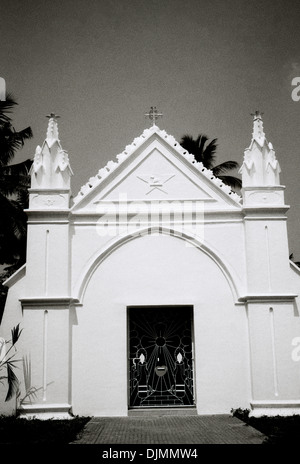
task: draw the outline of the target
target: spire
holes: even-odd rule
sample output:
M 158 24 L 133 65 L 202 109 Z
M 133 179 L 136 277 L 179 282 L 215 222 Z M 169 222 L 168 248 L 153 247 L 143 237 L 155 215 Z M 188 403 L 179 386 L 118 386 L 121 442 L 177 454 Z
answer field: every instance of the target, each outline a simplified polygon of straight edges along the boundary
M 62 147 L 59 138 L 57 119 L 60 117 L 51 112 L 47 117 L 49 120 L 47 130 L 46 138 L 42 146 L 43 147 L 37 146 L 31 171 L 31 189 L 64 190 L 70 190 L 70 178 L 73 173 L 70 166 L 68 154 Z
M 50 113 L 50 115 L 45 116 L 50 119 L 49 120 L 47 131 L 46 140 L 49 147 L 50 148 L 55 142 L 59 142 L 59 137 L 57 120 L 60 116 L 55 115 L 55 113 Z
M 253 119 L 253 128 L 252 139 L 257 141 L 261 147 L 262 146 L 263 146 L 265 139 L 265 133 L 264 133 L 262 117 L 263 113 L 259 111 L 255 111 L 255 113 L 252 113 Z
M 156 126 L 156 121 L 158 118 L 163 116 L 163 114 L 158 112 L 157 108 L 152 106 L 151 107 L 149 113 L 147 113 L 146 112 L 145 117 L 147 117 L 152 121 L 152 125 L 155 126 Z
M 253 118 L 253 128 L 252 139 L 249 148 L 246 149 L 244 153 L 244 160 L 241 168 L 239 172 L 242 173 L 242 179 L 243 187 L 256 186 L 254 187 L 272 186 L 276 186 L 280 185 L 279 172 L 280 174 L 280 167 L 275 155 L 275 152 L 271 143 L 267 142 L 263 127 L 262 114 L 259 110 L 252 114 Z

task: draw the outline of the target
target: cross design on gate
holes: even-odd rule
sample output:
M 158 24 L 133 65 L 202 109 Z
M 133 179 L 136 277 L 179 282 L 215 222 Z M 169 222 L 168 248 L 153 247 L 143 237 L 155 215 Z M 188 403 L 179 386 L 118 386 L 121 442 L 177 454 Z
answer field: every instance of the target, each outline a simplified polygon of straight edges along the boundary
M 153 122 L 153 126 L 156 125 L 156 121 L 158 118 L 163 116 L 163 114 L 158 112 L 158 109 L 157 111 L 156 107 L 151 106 L 149 113 L 146 113 L 145 116 L 150 118 L 149 119 Z

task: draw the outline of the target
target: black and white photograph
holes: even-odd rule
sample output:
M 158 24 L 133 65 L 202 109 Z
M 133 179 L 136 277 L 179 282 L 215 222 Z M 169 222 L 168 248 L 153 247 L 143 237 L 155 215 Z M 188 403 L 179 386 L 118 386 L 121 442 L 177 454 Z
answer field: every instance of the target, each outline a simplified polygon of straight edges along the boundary
M 291 445 L 299 443 L 300 421 L 300 4 L 295 0 L 0 0 L 0 444 L 20 449 L 26 445 L 50 447 L 53 453 L 61 445 L 74 455 L 95 450 L 99 461 L 129 461 L 202 460 L 202 445 Z

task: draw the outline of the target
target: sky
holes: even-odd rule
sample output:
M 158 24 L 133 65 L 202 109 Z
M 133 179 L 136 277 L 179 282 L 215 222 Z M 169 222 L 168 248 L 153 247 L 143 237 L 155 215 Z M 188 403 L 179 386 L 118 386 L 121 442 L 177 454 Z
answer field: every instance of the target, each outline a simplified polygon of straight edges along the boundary
M 13 124 L 17 131 L 30 125 L 35 136 L 16 154 L 15 163 L 33 156 L 37 145 L 41 145 L 45 138 L 48 121 L 45 116 L 51 112 L 60 115 L 59 128 L 61 144 L 68 152 L 73 173 L 72 190 L 74 197 L 82 185 L 110 160 L 120 153 L 152 123 L 143 116 L 154 105 L 164 115 L 158 121 L 157 125 L 178 140 L 186 133 L 195 137 L 201 133 L 218 140 L 217 162 L 232 160 L 242 163 L 244 151 L 250 144 L 252 132 L 252 112 L 262 110 L 266 137 L 273 144 L 281 169 L 281 184 L 286 186 L 285 199 L 290 208 L 288 215 L 289 249 L 300 262 L 299 226 L 300 222 L 300 101 L 292 100 L 292 80 L 300 75 L 300 3 L 296 0 L 41 0 L 0 0 L 0 76 L 6 80 L 7 90 L 14 95 L 19 104 L 12 114 Z

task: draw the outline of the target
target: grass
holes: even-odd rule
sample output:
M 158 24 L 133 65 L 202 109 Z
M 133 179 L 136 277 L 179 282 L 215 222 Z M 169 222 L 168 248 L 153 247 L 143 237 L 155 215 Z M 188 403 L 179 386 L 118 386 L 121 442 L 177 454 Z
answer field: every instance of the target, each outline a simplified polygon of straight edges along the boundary
M 263 433 L 267 437 L 262 444 L 268 444 L 291 445 L 299 444 L 300 432 L 300 415 L 295 415 L 286 417 L 278 416 L 272 417 L 264 416 L 260 418 L 249 417 L 249 410 L 236 409 L 232 411 L 233 416 L 234 416 L 256 429 Z
M 48 420 L 30 419 L 23 419 L 12 416 L 0 416 L 0 445 L 4 444 L 9 445 L 64 445 L 74 441 L 76 437 L 82 430 L 84 426 L 90 419 L 89 417 L 74 417 L 73 419 L 59 420 L 52 419 Z

